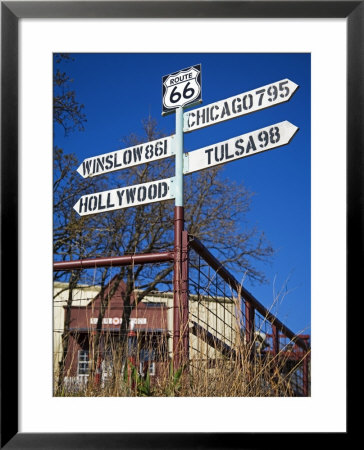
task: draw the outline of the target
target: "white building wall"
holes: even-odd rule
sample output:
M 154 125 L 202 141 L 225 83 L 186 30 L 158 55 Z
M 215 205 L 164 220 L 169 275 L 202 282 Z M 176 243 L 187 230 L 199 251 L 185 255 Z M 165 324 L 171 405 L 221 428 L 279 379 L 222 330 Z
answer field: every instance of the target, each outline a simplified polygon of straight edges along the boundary
M 189 312 L 190 328 L 192 325 L 192 321 L 196 323 L 219 339 L 224 343 L 232 347 L 236 344 L 237 335 L 239 328 L 238 317 L 235 302 L 229 298 L 208 298 L 200 297 L 199 302 L 194 294 L 189 296 Z M 168 348 L 169 356 L 172 357 L 173 347 L 173 295 L 170 291 L 165 293 L 154 293 L 143 298 L 143 302 L 151 302 L 166 303 L 167 308 L 167 322 L 166 327 L 169 336 L 168 343 Z M 190 358 L 215 358 L 221 356 L 215 349 L 191 333 L 189 334 L 190 345 Z
M 55 282 L 53 292 L 53 335 L 54 369 L 57 368 L 62 356 L 62 334 L 64 330 L 65 309 L 64 308 L 67 304 L 69 294 L 68 283 Z M 95 286 L 79 285 L 72 293 L 73 297 L 72 306 L 85 306 L 96 297 L 96 296 L 100 291 L 100 286 Z

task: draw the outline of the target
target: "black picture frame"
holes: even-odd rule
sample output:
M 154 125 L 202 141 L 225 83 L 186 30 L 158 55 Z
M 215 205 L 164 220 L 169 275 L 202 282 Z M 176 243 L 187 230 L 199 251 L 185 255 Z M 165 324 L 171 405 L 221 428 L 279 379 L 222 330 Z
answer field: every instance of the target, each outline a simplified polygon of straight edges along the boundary
M 240 1 L 84 1 L 1 1 L 1 344 L 1 448 L 12 449 L 90 449 L 199 448 L 260 448 L 264 439 L 267 443 L 283 445 L 281 434 L 230 433 L 108 433 L 79 433 L 19 433 L 18 428 L 18 367 L 18 326 L 11 322 L 12 346 L 6 345 L 6 337 L 10 326 L 6 318 L 18 314 L 18 217 L 18 23 L 21 18 L 250 18 L 345 18 L 347 22 L 347 248 L 347 292 L 346 307 L 356 293 L 363 271 L 361 256 L 363 245 L 363 204 L 364 192 L 362 178 L 363 169 L 364 111 L 364 1 Z M 347 433 L 338 433 L 335 437 L 336 443 L 349 436 L 349 410 L 347 411 Z M 299 437 L 299 446 L 307 445 L 312 437 L 304 435 Z M 298 446 L 296 436 L 290 445 Z M 217 420 L 212 413 L 211 420 Z

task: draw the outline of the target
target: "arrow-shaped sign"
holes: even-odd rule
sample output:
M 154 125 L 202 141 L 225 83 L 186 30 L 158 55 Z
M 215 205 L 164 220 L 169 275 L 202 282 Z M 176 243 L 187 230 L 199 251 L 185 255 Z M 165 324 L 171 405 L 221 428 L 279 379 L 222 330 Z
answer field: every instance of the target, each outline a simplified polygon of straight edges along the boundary
M 85 195 L 80 198 L 74 206 L 74 208 L 79 215 L 82 216 L 120 209 L 145 204 L 172 199 L 174 198 L 174 191 L 172 188 L 174 177 L 166 179 L 145 183 L 128 187 L 115 189 L 92 194 Z
M 140 164 L 162 159 L 173 155 L 172 144 L 174 135 L 142 144 L 108 153 L 98 156 L 85 159 L 77 169 L 81 176 L 85 178 L 131 167 Z
M 287 78 L 274 83 L 216 102 L 184 113 L 184 132 L 189 132 L 244 115 L 286 102 L 291 98 L 299 86 Z
M 290 142 L 298 130 L 298 128 L 287 120 L 279 123 L 218 143 L 185 154 L 184 169 L 184 173 L 187 174 L 221 164 L 269 150 L 286 145 Z

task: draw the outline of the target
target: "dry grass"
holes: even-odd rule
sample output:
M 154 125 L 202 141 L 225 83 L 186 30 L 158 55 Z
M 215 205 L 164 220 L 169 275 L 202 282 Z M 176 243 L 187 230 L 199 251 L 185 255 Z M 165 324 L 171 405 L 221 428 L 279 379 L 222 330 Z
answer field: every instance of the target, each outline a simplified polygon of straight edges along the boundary
M 84 396 L 107 397 L 144 396 L 165 397 L 169 396 L 184 397 L 263 397 L 282 396 L 287 397 L 295 395 L 294 391 L 296 374 L 301 370 L 303 359 L 293 359 L 294 351 L 286 346 L 275 356 L 269 347 L 264 348 L 257 332 L 252 343 L 247 343 L 241 325 L 241 319 L 235 318 L 235 334 L 229 333 L 229 345 L 232 349 L 232 353 L 223 355 L 218 346 L 211 346 L 202 341 L 199 352 L 190 348 L 190 360 L 174 372 L 172 356 L 168 351 L 168 342 L 162 339 L 156 340 L 149 338 L 142 346 L 150 352 L 154 351 L 154 356 L 158 361 L 156 375 L 149 375 L 148 370 L 142 377 L 138 372 L 140 367 L 138 357 L 131 362 L 122 363 L 123 359 L 118 345 L 111 335 L 104 333 L 104 349 L 107 348 L 108 360 L 103 362 L 102 371 L 109 376 L 100 379 L 92 369 L 89 376 L 83 378 L 87 383 L 73 385 L 67 382 L 56 384 L 57 376 L 55 372 L 55 396 Z M 95 362 L 98 353 L 92 350 L 92 338 L 90 334 L 88 345 Z M 70 349 L 70 362 L 78 356 Z M 236 305 L 240 305 L 240 299 L 236 298 Z M 69 370 L 64 376 L 69 377 L 71 374 Z M 135 354 L 139 354 L 140 347 Z

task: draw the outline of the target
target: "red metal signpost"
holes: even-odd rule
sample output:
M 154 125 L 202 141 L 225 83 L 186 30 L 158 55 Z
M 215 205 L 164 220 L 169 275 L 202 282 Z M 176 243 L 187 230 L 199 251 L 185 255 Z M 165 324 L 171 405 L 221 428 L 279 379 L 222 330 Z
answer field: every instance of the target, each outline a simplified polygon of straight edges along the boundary
M 180 206 L 176 206 L 174 212 L 174 273 L 173 282 L 174 290 L 173 333 L 173 352 L 174 358 L 173 365 L 175 370 L 188 361 L 189 343 L 188 302 L 188 235 L 184 228 L 184 208 Z

